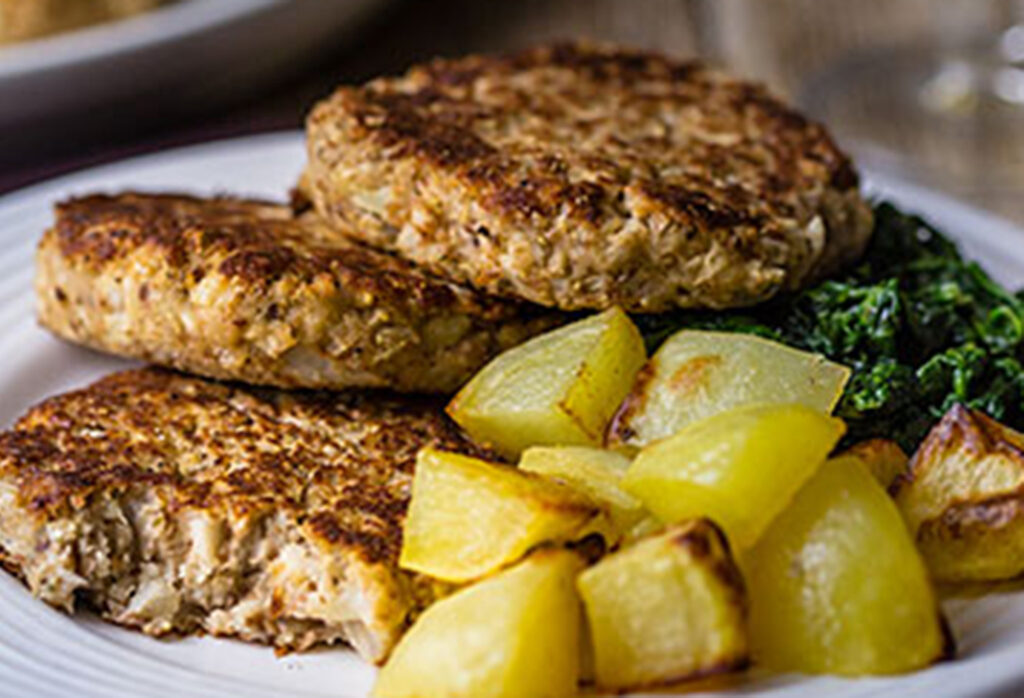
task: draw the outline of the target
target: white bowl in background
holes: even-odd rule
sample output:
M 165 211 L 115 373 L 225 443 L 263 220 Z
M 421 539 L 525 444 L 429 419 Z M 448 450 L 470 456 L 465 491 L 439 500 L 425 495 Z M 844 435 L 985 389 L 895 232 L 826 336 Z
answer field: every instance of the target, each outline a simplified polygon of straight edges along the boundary
M 117 109 L 117 105 L 131 99 L 153 110 L 166 103 L 218 102 L 227 95 L 235 95 L 282 71 L 330 43 L 343 42 L 369 13 L 384 4 L 385 0 L 184 0 L 132 17 L 0 47 L 0 129 L 27 128 L 36 120 L 104 118 L 104 108 Z

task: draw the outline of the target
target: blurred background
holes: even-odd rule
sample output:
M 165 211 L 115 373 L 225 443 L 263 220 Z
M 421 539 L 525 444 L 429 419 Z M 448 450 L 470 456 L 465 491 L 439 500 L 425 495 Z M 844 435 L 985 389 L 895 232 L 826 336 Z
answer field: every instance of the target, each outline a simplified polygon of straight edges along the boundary
M 681 56 L 699 55 L 766 83 L 827 124 L 864 167 L 918 181 L 1024 224 L 1024 0 L 549 0 L 14 0 L 0 0 L 0 193 L 73 169 L 158 149 L 236 135 L 301 127 L 305 110 L 337 84 L 402 70 L 409 63 L 436 55 L 505 50 L 550 39 L 586 37 L 657 49 Z

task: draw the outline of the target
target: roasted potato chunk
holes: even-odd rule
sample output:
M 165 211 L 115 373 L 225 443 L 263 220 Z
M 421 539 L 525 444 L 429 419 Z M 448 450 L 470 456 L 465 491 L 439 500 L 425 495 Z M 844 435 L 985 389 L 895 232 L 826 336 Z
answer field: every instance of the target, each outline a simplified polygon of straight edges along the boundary
M 825 459 L 844 432 L 843 422 L 802 405 L 764 405 L 734 409 L 691 424 L 673 436 L 654 443 L 641 450 L 622 481 L 623 488 L 642 502 L 644 506 L 665 523 L 706 515 L 721 525 L 732 543 L 740 550 L 753 544 L 773 518 L 783 510 L 795 493 Z
M 481 577 L 517 560 L 537 544 L 550 541 L 569 541 L 596 531 L 611 536 L 606 512 L 598 503 L 562 484 L 504 465 L 489 463 L 472 457 L 426 448 L 418 454 L 411 499 L 403 533 L 403 541 L 399 562 L 401 567 L 449 582 L 464 582 Z
M 547 333 L 501 354 L 484 367 L 456 396 L 448 407 L 448 413 L 477 441 L 495 449 L 507 457 L 515 458 L 527 447 L 535 445 L 600 445 L 609 420 L 629 390 L 646 356 L 642 337 L 627 315 L 616 307 Z
M 399 643 L 379 675 L 372 694 L 377 698 L 562 698 L 575 695 L 579 673 L 581 613 L 574 579 L 584 563 L 574 554 L 564 550 L 549 549 L 538 551 L 514 567 L 461 590 L 429 607 Z
M 742 578 L 720 531 L 709 520 L 699 519 L 673 526 L 658 536 L 647 538 L 609 556 L 580 575 L 578 582 L 591 632 L 597 686 L 609 690 L 623 690 L 676 682 L 742 667 L 747 663 L 746 595 Z
M 552 478 L 578 490 L 608 508 L 613 528 L 618 535 L 625 534 L 647 515 L 639 501 L 621 488 L 620 483 L 630 464 L 628 458 L 616 452 L 588 447 L 572 446 L 556 447 L 532 447 L 523 452 L 519 465 L 520 469 Z
M 751 645 L 755 661 L 775 670 L 848 675 L 889 674 L 916 670 L 937 660 L 951 650 L 927 571 L 893 502 L 857 458 L 841 457 L 825 462 L 743 559 L 751 600 Z
M 944 582 L 991 581 L 1008 579 L 1024 573 L 1024 436 L 979 412 L 956 404 L 931 431 L 913 457 L 907 476 L 897 483 L 896 500 L 934 577 Z
M 852 446 L 841 454 L 858 458 L 882 487 L 888 491 L 907 471 L 909 459 L 905 452 L 895 441 L 877 438 L 860 442 Z
M 627 545 L 637 540 L 651 536 L 664 530 L 667 527 L 658 518 L 650 514 L 647 514 L 624 534 L 623 538 L 620 542 L 621 545 Z
M 850 375 L 850 369 L 821 357 L 755 336 L 736 333 L 682 330 L 666 340 L 640 372 L 636 383 L 612 422 L 608 437 L 610 446 L 641 447 L 674 434 L 689 424 L 734 408 L 753 404 L 796 403 L 827 414 L 834 408 Z

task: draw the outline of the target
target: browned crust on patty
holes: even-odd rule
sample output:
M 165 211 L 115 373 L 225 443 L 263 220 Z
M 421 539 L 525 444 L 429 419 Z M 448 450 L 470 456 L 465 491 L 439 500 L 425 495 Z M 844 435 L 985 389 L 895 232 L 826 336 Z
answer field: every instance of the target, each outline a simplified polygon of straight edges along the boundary
M 425 579 L 398 571 L 397 562 L 416 452 L 424 445 L 479 455 L 433 401 L 373 394 L 286 392 L 245 389 L 152 368 L 117 373 L 81 390 L 52 398 L 32 409 L 0 438 L 0 548 L 34 593 L 49 602 L 69 609 L 82 597 L 109 619 L 155 633 L 204 631 L 296 649 L 339 640 L 351 641 L 370 659 L 381 660 L 411 618 L 436 591 Z
M 257 201 L 127 193 L 117 196 L 88 196 L 57 205 L 55 225 L 45 234 L 38 251 L 37 297 L 40 322 L 62 337 L 104 350 L 209 376 L 276 386 L 318 388 L 385 387 L 414 392 L 450 392 L 496 353 L 557 322 L 556 317 L 525 305 L 491 298 L 429 275 L 405 261 L 354 242 L 310 213 L 295 217 L 287 207 Z
M 723 307 L 755 303 L 845 263 L 860 253 L 870 231 L 870 211 L 859 195 L 857 173 L 824 129 L 770 96 L 761 86 L 737 80 L 695 62 L 677 62 L 660 55 L 577 44 L 538 47 L 512 56 L 473 56 L 418 65 L 402 77 L 377 79 L 360 87 L 343 87 L 315 107 L 308 120 L 309 163 L 301 185 L 321 213 L 339 225 L 352 225 L 365 240 L 392 250 L 436 272 L 491 292 L 564 308 L 602 308 L 616 303 L 641 313 L 696 306 Z

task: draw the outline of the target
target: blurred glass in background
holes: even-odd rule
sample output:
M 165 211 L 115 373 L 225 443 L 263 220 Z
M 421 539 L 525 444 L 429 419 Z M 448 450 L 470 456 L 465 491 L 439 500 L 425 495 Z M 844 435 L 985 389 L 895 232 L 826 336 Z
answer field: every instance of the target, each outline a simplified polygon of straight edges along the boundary
M 1024 2 L 1017 0 L 741 0 L 711 0 L 702 4 L 704 48 L 742 73 L 765 80 L 828 125 L 866 168 L 889 171 L 1024 222 Z

